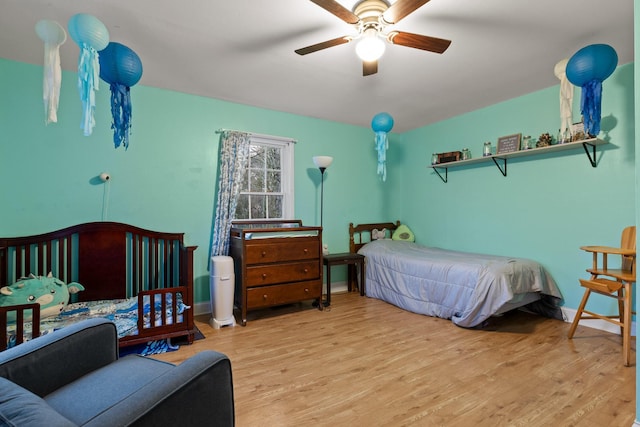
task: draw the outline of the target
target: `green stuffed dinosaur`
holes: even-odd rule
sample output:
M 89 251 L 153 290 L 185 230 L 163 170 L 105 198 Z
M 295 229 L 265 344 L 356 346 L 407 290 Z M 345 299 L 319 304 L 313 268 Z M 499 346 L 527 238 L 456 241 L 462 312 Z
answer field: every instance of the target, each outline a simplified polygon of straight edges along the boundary
M 31 275 L 27 278 L 22 278 L 17 282 L 11 285 L 0 288 L 0 306 L 7 306 L 32 303 L 36 302 L 40 304 L 41 308 L 40 314 L 41 318 L 52 317 L 56 316 L 65 309 L 69 301 L 70 294 L 74 294 L 85 289 L 81 284 L 74 282 L 66 284 L 60 279 L 53 277 L 50 272 L 46 277 Z M 9 312 L 8 321 L 15 321 L 15 312 Z

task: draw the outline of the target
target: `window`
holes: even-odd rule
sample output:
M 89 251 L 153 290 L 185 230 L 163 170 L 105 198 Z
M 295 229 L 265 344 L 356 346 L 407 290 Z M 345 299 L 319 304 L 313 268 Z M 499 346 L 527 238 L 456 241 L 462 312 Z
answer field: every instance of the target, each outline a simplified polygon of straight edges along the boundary
M 284 219 L 293 217 L 293 175 L 294 171 L 293 162 L 293 154 L 294 140 L 261 135 L 251 135 L 249 161 L 241 189 L 236 210 L 235 219 Z

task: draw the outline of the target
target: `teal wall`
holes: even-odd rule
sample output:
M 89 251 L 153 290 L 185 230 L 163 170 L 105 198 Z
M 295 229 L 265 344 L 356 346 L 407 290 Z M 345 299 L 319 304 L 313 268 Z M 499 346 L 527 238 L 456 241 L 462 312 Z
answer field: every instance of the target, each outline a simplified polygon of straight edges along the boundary
M 597 148 L 598 168 L 592 168 L 583 148 L 551 154 L 510 159 L 507 164 L 507 177 L 503 177 L 492 161 L 449 170 L 447 184 L 443 183 L 427 165 L 432 152 L 446 152 L 469 147 L 473 156 L 481 156 L 483 141 L 490 141 L 495 146 L 498 137 L 522 132 L 535 138 L 545 132 L 556 135 L 559 125 L 559 86 L 552 87 L 406 133 L 403 144 L 407 153 L 401 192 L 400 217 L 410 225 L 420 243 L 452 249 L 530 258 L 540 261 L 552 274 L 565 297 L 565 306 L 576 309 L 583 293 L 577 279 L 591 263 L 590 255 L 579 250 L 580 246 L 589 244 L 618 245 L 622 228 L 635 223 L 635 161 L 633 87 L 634 65 L 621 65 L 603 85 L 602 126 L 600 137 L 611 143 Z M 579 108 L 580 90 L 576 89 L 573 105 Z M 605 299 L 597 304 L 615 307 L 613 299 Z M 581 115 L 576 111 L 576 121 Z
M 196 301 L 207 301 L 209 296 L 207 269 L 216 186 L 219 137 L 215 132 L 219 128 L 235 129 L 298 139 L 295 149 L 295 216 L 308 225 L 319 224 L 319 192 L 320 174 L 311 161 L 313 155 L 330 155 L 336 158 L 325 174 L 325 241 L 333 252 L 348 250 L 348 225 L 350 220 L 374 221 L 394 214 L 388 208 L 395 195 L 389 192 L 389 186 L 376 179 L 376 160 L 372 132 L 368 129 L 142 86 L 132 87 L 133 124 L 129 150 L 115 149 L 112 140 L 109 86 L 103 83 L 97 93 L 96 126 L 91 136 L 85 137 L 80 129 L 81 105 L 74 73 L 64 73 L 57 123 L 45 126 L 42 102 L 42 67 L 0 59 L 0 204 L 2 208 L 0 236 L 15 236 L 40 233 L 83 222 L 102 220 L 106 207 L 106 220 L 119 221 L 159 231 L 185 232 L 186 243 L 199 246 L 195 254 Z M 96 178 L 104 170 L 111 174 L 108 203 L 104 203 L 107 187 Z M 389 172 L 389 180 L 395 180 L 400 171 L 394 169 Z
M 214 204 L 218 142 L 215 129 L 224 128 L 297 138 L 295 157 L 295 216 L 310 225 L 319 223 L 319 172 L 312 166 L 312 155 L 331 155 L 336 159 L 325 175 L 325 240 L 332 252 L 348 250 L 347 229 L 349 222 L 364 223 L 399 219 L 410 225 L 420 243 L 454 249 L 526 257 L 540 261 L 559 283 L 567 307 L 576 309 L 582 292 L 576 281 L 591 261 L 578 247 L 587 244 L 617 245 L 622 227 L 638 222 L 635 164 L 640 158 L 635 149 L 635 124 L 640 122 L 634 107 L 634 84 L 640 77 L 632 64 L 623 65 L 604 83 L 602 135 L 610 144 L 598 148 L 598 168 L 592 168 L 582 150 L 510 160 L 506 178 L 490 163 L 451 170 L 446 185 L 427 166 L 431 153 L 470 148 L 474 156 L 479 156 L 484 141 L 519 132 L 536 137 L 545 131 L 555 134 L 559 121 L 557 86 L 530 94 L 390 138 L 387 183 L 376 178 L 376 157 L 369 129 L 140 86 L 133 87 L 133 131 L 129 150 L 113 149 L 108 87 L 104 83 L 97 95 L 96 128 L 90 137 L 83 136 L 80 128 L 81 110 L 74 73 L 64 73 L 58 123 L 45 126 L 42 102 L 42 67 L 0 59 L 0 236 L 14 236 L 39 233 L 82 222 L 106 219 L 158 230 L 184 232 L 187 244 L 200 246 L 195 255 L 196 301 L 208 300 L 207 264 Z M 105 187 L 96 178 L 103 170 L 112 173 L 107 205 Z M 636 29 L 640 24 L 640 14 L 635 7 Z M 580 91 L 576 91 L 574 105 L 578 105 Z M 605 300 L 599 305 L 614 308 Z
M 81 110 L 74 73 L 64 73 L 58 123 L 45 126 L 41 97 L 42 68 L 0 59 L 0 128 L 3 140 L 0 150 L 3 213 L 0 234 L 13 236 L 43 232 L 81 222 L 104 219 L 125 222 L 151 229 L 186 232 L 186 242 L 199 246 L 195 260 L 196 300 L 208 300 L 207 264 L 214 204 L 219 127 L 295 138 L 295 216 L 308 224 L 319 224 L 319 172 L 310 160 L 313 155 L 332 155 L 335 159 L 325 176 L 325 240 L 332 252 L 348 250 L 347 223 L 400 220 L 411 226 L 419 242 L 439 247 L 532 258 L 546 266 L 560 286 L 567 307 L 576 308 L 582 292 L 576 281 L 591 261 L 578 247 L 587 244 L 617 244 L 622 227 L 635 222 L 635 163 L 633 89 L 634 64 L 621 65 L 604 84 L 602 135 L 610 144 L 598 148 L 598 168 L 592 168 L 583 150 L 509 160 L 507 178 L 491 163 L 450 170 L 446 185 L 427 166 L 431 153 L 470 148 L 474 156 L 480 155 L 483 142 L 516 132 L 536 136 L 548 131 L 555 134 L 559 122 L 558 85 L 399 135 L 390 134 L 387 182 L 378 180 L 372 131 L 368 129 L 142 86 L 132 88 L 133 124 L 130 149 L 113 149 L 108 87 L 104 83 L 97 94 L 96 125 L 92 136 L 84 137 L 80 128 Z M 106 186 L 95 178 L 104 170 L 112 174 L 106 205 Z M 578 106 L 580 93 L 576 89 L 574 104 Z

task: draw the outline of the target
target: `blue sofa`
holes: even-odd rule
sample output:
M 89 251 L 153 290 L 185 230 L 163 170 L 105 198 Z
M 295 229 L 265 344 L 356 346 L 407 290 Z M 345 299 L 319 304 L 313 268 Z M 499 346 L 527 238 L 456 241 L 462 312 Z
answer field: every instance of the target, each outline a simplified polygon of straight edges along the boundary
M 116 325 L 104 319 L 93 319 L 79 323 L 0 352 L 0 426 L 167 426 L 184 425 L 233 426 L 235 422 L 231 365 L 226 355 L 212 351 L 203 351 L 177 365 L 135 355 L 119 358 Z

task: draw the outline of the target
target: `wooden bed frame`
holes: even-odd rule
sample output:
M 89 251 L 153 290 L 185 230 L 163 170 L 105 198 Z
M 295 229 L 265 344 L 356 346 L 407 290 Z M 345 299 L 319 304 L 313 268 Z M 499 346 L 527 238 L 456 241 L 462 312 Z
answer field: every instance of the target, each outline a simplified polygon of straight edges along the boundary
M 65 283 L 78 282 L 86 289 L 72 296 L 72 301 L 89 301 L 138 297 L 138 334 L 120 338 L 120 348 L 159 339 L 185 337 L 190 345 L 193 341 L 196 330 L 193 319 L 193 253 L 197 246 L 184 246 L 184 233 L 168 233 L 152 231 L 125 224 L 113 222 L 92 222 L 77 225 L 51 232 L 32 236 L 0 238 L 0 287 L 9 285 L 28 275 L 46 276 L 50 272 Z M 167 293 L 172 294 L 171 301 L 173 317 L 169 323 L 164 315 L 159 326 L 145 326 L 142 313 L 144 296 L 162 294 L 162 309 L 167 308 Z M 7 322 L 7 311 L 15 311 L 18 319 L 23 318 L 25 310 L 33 310 L 34 304 L 29 305 L 5 307 L 0 310 L 0 346 L 6 345 Z M 177 293 L 182 294 L 182 301 L 188 308 L 182 315 L 182 321 L 178 322 Z M 151 304 L 151 318 L 154 319 L 154 304 Z M 39 304 L 33 318 L 39 317 Z M 34 322 L 34 329 L 40 326 Z M 18 334 L 19 341 L 23 334 Z M 18 329 L 22 328 L 18 321 Z
M 376 223 L 355 225 L 352 223 L 349 224 L 349 245 L 351 253 L 357 253 L 358 250 L 367 243 L 371 241 L 371 234 L 374 229 L 379 231 L 386 229 L 387 231 L 386 238 L 390 238 L 394 230 L 401 225 L 399 220 L 394 223 L 389 222 L 385 223 Z

